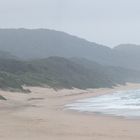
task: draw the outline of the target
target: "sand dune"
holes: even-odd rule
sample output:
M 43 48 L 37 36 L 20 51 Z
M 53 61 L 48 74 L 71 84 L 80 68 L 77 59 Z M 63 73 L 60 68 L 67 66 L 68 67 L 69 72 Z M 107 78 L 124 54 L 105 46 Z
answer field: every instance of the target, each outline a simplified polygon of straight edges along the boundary
M 140 129 L 140 120 L 130 120 L 122 118 L 117 118 L 113 117 L 96 115 L 97 114 L 80 113 L 67 110 L 64 107 L 65 104 L 70 103 L 77 99 L 81 99 L 83 98 L 95 96 L 103 94 L 107 94 L 117 90 L 136 89 L 140 88 L 140 84 L 129 84 L 126 86 L 119 86 L 113 89 L 100 89 L 78 90 L 80 89 L 69 90 L 65 89 L 57 91 L 48 88 L 32 87 L 28 87 L 32 92 L 29 94 L 17 93 L 13 93 L 5 91 L 0 91 L 0 95 L 4 96 L 8 101 L 0 101 L 0 140 L 140 140 L 140 135 L 139 131 Z

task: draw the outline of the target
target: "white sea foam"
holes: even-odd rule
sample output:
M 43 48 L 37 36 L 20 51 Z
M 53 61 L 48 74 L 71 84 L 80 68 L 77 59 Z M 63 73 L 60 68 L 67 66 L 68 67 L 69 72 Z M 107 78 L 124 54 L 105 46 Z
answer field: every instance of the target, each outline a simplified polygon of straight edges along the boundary
M 69 109 L 81 111 L 79 112 L 92 112 L 101 113 L 109 115 L 121 116 L 126 117 L 140 117 L 140 90 L 130 90 L 128 91 L 119 91 L 112 94 L 109 94 L 96 97 L 92 98 L 90 98 L 82 100 L 78 100 L 74 103 L 66 105 Z

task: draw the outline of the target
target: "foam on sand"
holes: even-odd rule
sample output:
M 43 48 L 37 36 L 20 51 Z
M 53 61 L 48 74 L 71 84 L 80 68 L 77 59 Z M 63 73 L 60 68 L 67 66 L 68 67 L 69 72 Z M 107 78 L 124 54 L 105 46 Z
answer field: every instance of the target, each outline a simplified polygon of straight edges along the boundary
M 93 112 L 105 114 L 110 115 L 120 116 L 127 117 L 140 117 L 140 90 L 128 90 L 126 91 L 118 91 L 112 94 L 109 94 L 96 97 L 92 98 L 88 98 L 83 100 L 78 100 L 74 103 L 66 105 L 69 109 L 81 111 L 79 112 Z

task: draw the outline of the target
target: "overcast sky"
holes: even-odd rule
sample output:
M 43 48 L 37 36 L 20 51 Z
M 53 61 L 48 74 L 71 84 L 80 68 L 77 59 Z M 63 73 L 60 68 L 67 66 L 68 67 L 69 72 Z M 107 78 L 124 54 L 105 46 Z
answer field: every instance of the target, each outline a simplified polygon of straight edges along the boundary
M 131 43 L 140 44 L 140 0 L 0 0 L 0 28 L 18 28 L 22 27 L 27 28 L 46 28 L 59 30 L 67 32 L 80 37 L 85 38 L 91 41 L 107 45 L 112 47 L 121 43 Z

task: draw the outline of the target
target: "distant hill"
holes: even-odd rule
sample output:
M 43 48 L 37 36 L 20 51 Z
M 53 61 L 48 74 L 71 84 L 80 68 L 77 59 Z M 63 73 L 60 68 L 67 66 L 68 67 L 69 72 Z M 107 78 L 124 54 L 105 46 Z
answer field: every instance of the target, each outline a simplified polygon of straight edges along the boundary
M 18 59 L 19 59 L 17 56 L 13 55 L 10 53 L 6 51 L 0 51 L 0 59 L 15 59 L 13 60 Z
M 122 84 L 128 82 L 140 82 L 139 80 L 140 76 L 140 71 L 138 70 L 134 70 L 121 67 L 111 66 L 109 66 L 101 65 L 97 63 L 86 59 L 77 58 L 73 59 L 75 58 L 71 59 L 73 60 L 77 63 L 79 63 L 87 68 L 92 70 L 93 71 L 97 71 L 107 76 L 108 76 L 108 78 L 116 84 Z
M 56 56 L 68 58 L 74 57 L 79 58 L 84 58 L 97 62 L 97 63 L 105 65 L 118 66 L 130 69 L 140 70 L 140 65 L 139 61 L 140 57 L 140 48 L 138 45 L 128 44 L 123 44 L 118 46 L 113 49 L 109 48 L 109 47 L 92 42 L 90 42 L 84 39 L 62 32 L 53 30 L 43 29 L 0 29 L 0 50 L 9 52 L 13 55 L 25 60 L 30 59 L 39 59 L 46 58 L 52 56 Z
M 123 53 L 134 54 L 132 55 L 139 53 L 140 49 L 140 45 L 132 44 L 121 44 L 117 46 L 113 49 L 116 51 L 125 52 Z
M 116 57 L 118 57 L 115 62 L 116 66 L 120 66 L 133 69 L 137 69 L 140 70 L 140 45 L 130 44 L 122 44 L 120 45 L 115 47 L 114 50 L 116 54 Z
M 72 57 L 84 57 L 88 59 L 103 63 L 107 63 L 110 61 L 111 49 L 105 46 L 90 42 L 84 39 L 79 38 L 75 36 L 70 35 L 66 33 L 58 31 L 45 29 L 35 29 L 31 30 L 27 29 L 0 29 L 0 50 L 7 51 L 11 53 L 12 54 L 24 59 L 35 59 L 44 58 L 52 56 L 57 56 L 69 58 Z

